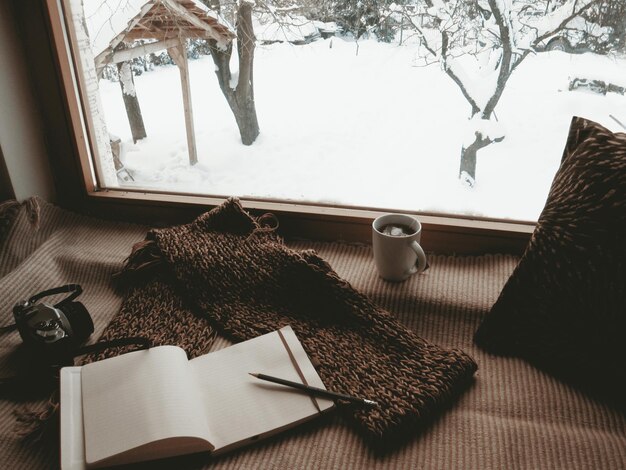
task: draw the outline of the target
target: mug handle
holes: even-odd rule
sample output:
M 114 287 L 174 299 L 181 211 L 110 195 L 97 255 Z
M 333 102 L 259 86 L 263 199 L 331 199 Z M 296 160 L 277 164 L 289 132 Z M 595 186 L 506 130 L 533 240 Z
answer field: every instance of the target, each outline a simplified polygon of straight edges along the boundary
M 417 260 L 415 265 L 409 270 L 410 275 L 423 272 L 427 266 L 427 261 L 425 253 L 421 246 L 415 240 L 411 242 L 410 247 L 414 250 L 417 255 Z

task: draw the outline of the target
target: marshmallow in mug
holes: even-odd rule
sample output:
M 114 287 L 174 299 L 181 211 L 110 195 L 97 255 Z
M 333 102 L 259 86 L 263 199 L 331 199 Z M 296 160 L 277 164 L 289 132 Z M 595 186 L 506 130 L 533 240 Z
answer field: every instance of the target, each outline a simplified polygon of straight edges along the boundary
M 403 214 L 386 214 L 375 219 L 372 225 L 372 243 L 375 262 L 379 273 L 383 279 L 391 281 L 402 281 L 414 274 L 424 271 L 427 266 L 426 254 L 420 245 L 421 231 L 421 224 L 414 216 Z

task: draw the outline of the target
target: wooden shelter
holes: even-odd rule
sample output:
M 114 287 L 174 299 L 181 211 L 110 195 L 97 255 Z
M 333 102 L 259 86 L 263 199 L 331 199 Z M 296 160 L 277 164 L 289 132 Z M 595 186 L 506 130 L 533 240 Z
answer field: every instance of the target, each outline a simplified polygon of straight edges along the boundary
M 199 38 L 216 41 L 220 45 L 227 46 L 236 36 L 234 29 L 228 23 L 197 0 L 149 0 L 139 8 L 139 12 L 127 22 L 124 28 L 111 39 L 106 48 L 95 56 L 96 70 L 99 76 L 106 65 L 124 63 L 144 55 L 166 49 L 180 72 L 190 164 L 197 164 L 197 154 L 188 66 L 185 40 Z M 150 42 L 134 45 L 138 40 L 146 40 Z

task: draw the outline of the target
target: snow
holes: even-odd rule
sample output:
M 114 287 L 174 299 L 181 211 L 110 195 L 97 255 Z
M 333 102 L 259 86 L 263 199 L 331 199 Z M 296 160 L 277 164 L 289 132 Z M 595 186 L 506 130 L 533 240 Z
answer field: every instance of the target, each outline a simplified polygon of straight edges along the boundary
M 489 100 L 493 95 L 496 89 L 499 72 L 499 68 L 494 67 L 497 63 L 497 58 L 501 56 L 501 50 L 486 50 L 480 52 L 475 55 L 465 54 L 460 57 L 450 58 L 446 61 L 446 64 L 462 82 L 465 86 L 468 94 L 476 103 L 483 110 Z
M 136 96 L 136 90 L 134 86 L 131 67 L 129 63 L 123 63 L 120 69 L 120 81 L 123 86 L 123 92 L 124 94 L 132 97 Z
M 594 0 L 578 0 L 575 2 L 567 2 L 552 12 L 542 16 L 535 17 L 535 19 L 527 22 L 536 30 L 535 37 L 538 37 L 556 29 L 561 24 L 574 13 L 580 11 Z
M 129 26 L 129 22 L 146 9 L 149 10 L 153 1 L 145 0 L 83 0 L 83 9 L 89 36 L 91 40 L 91 49 L 94 57 L 106 49 L 112 40 Z M 199 0 L 191 0 L 197 8 L 201 9 L 207 17 L 213 18 L 234 32 L 233 27 L 222 17 L 211 10 Z
M 506 137 L 506 129 L 502 124 L 494 119 L 482 119 L 478 113 L 468 121 L 467 130 L 465 133 L 463 141 L 463 146 L 466 148 L 473 143 L 477 134 L 483 138 L 487 138 L 493 141 Z
M 626 123 L 626 97 L 615 93 L 600 95 L 583 90 L 568 91 L 569 77 L 585 77 L 588 72 L 626 82 L 623 72 L 626 60 L 591 54 L 569 55 L 558 51 L 531 55 L 514 71 L 491 122 L 469 122 L 470 108 L 457 87 L 437 65 L 413 67 L 417 47 L 360 40 L 358 51 L 355 42 L 338 37 L 301 46 L 279 43 L 258 47 L 255 53 L 255 97 L 261 133 L 254 145 L 242 146 L 235 120 L 218 85 L 211 57 L 189 62 L 199 163 L 189 166 L 178 68 L 174 66 L 160 67 L 134 78 L 148 137 L 133 145 L 118 83 L 100 80 L 100 88 L 108 130 L 122 138 L 125 150 L 124 163 L 136 180 L 123 186 L 226 196 L 230 195 L 439 213 L 450 213 L 520 220 L 536 220 L 544 204 L 552 178 L 559 165 L 572 115 L 579 115 L 599 122 L 612 130 L 621 130 L 609 114 Z M 469 188 L 458 181 L 460 151 L 469 126 L 492 135 L 505 133 L 505 139 L 478 152 L 476 186 Z
M 574 18 L 568 22 L 566 27 L 569 28 L 581 31 L 583 31 L 587 34 L 597 37 L 606 36 L 612 32 L 612 28 L 608 27 L 603 27 L 595 23 L 591 23 L 579 16 Z
M 337 23 L 333 22 L 312 21 L 313 25 L 321 32 L 331 33 L 335 33 L 339 30 Z
M 293 14 L 280 16 L 280 17 L 269 14 L 255 14 L 253 17 L 253 27 L 257 40 L 263 42 L 304 42 L 308 38 L 319 35 L 318 29 L 314 23 L 303 16 Z
M 147 0 L 85 0 L 83 3 L 85 18 L 91 42 L 91 48 L 94 56 L 96 56 L 105 49 L 107 48 L 111 40 L 124 30 L 127 26 L 129 21 L 136 16 L 147 2 Z

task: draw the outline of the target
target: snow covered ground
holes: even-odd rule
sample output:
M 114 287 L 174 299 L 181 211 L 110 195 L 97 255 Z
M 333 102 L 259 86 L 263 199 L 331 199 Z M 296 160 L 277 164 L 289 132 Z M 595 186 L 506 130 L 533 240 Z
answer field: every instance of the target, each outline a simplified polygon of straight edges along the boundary
M 543 206 L 552 179 L 560 160 L 572 115 L 593 119 L 615 131 L 623 130 L 609 115 L 626 124 L 626 97 L 616 93 L 602 95 L 583 90 L 568 91 L 569 77 L 600 78 L 626 87 L 626 60 L 591 54 L 571 55 L 557 51 L 529 56 L 514 73 L 495 112 L 504 129 L 507 138 L 479 152 L 476 187 L 468 189 L 458 181 L 459 158 L 470 110 L 458 87 L 436 65 L 416 67 L 416 47 L 365 41 L 355 42 L 337 37 L 301 46 L 278 44 L 257 47 L 255 59 L 255 95 L 261 134 L 253 146 L 242 146 L 237 127 L 218 85 L 211 57 L 189 62 L 199 163 L 189 167 L 178 69 L 174 66 L 158 68 L 135 79 L 148 137 L 133 145 L 118 83 L 100 80 L 100 89 L 108 131 L 123 138 L 125 154 L 124 163 L 136 180 L 125 185 L 189 193 L 244 196 L 441 213 L 453 213 L 522 220 L 536 220 Z

